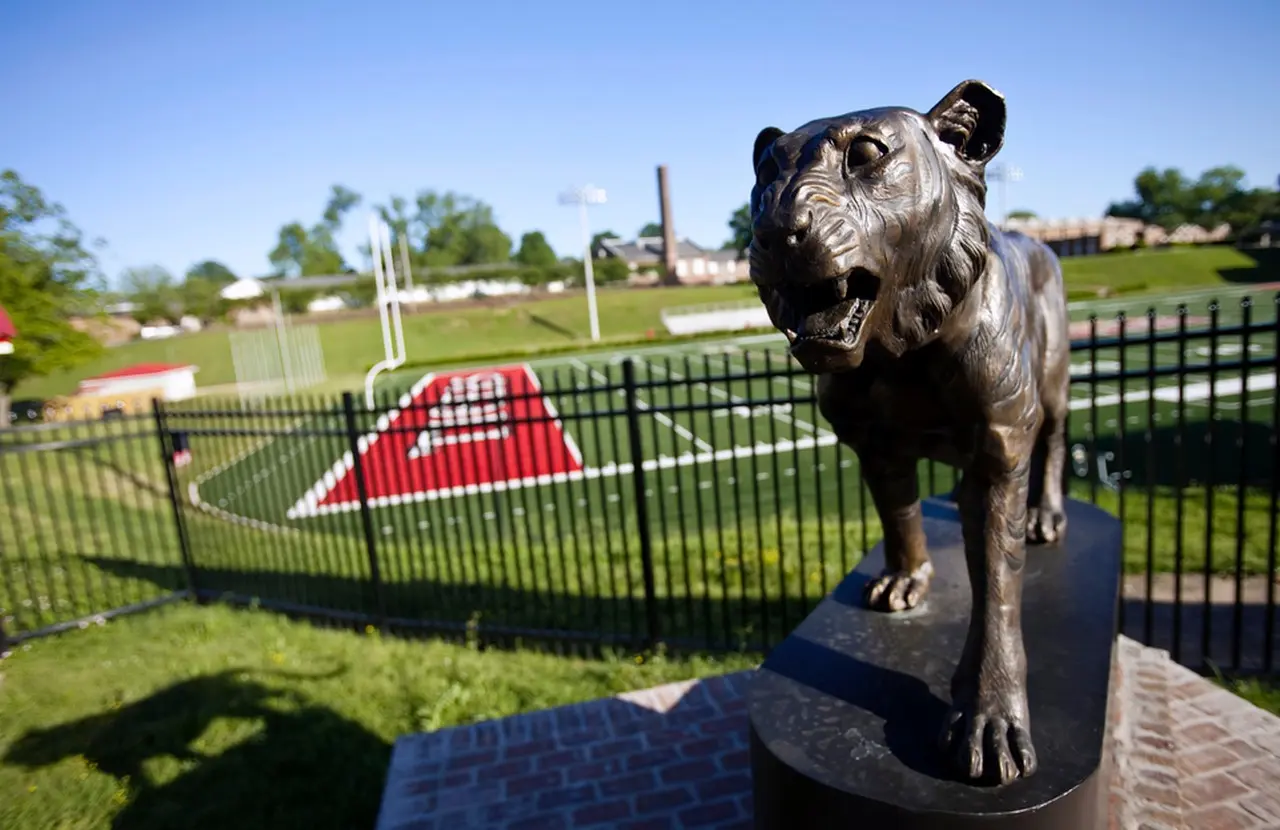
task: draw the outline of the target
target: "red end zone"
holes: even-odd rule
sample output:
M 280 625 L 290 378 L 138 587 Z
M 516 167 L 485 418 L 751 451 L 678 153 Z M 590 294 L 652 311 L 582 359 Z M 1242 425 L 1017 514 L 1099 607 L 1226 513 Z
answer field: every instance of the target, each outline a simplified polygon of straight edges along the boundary
M 553 404 L 546 399 L 531 368 L 525 365 L 427 375 L 402 397 L 397 408 L 379 419 L 376 430 L 358 441 L 369 503 L 373 506 L 392 505 L 549 478 L 583 470 L 582 453 L 564 430 Z M 359 500 L 351 453 L 347 454 L 288 511 L 289 518 L 358 509 Z

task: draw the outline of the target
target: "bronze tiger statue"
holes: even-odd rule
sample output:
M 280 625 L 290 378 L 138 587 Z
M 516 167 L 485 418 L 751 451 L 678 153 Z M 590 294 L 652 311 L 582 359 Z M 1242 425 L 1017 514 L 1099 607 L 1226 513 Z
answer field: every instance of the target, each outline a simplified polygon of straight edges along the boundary
M 955 491 L 973 600 L 967 640 L 951 683 L 952 703 L 941 740 L 961 777 L 1007 782 L 1033 774 L 1037 762 L 1030 731 L 1020 610 L 1027 541 L 1053 543 L 1066 532 L 1063 477 L 1070 358 L 1066 304 L 1060 264 L 1050 248 L 1019 234 L 1000 231 L 985 220 L 985 167 L 1002 147 L 1006 116 L 1004 97 L 983 82 L 966 80 L 925 113 L 905 108 L 876 108 L 813 121 L 789 132 L 767 127 L 755 139 L 750 274 L 773 323 L 790 341 L 790 352 L 805 371 L 815 375 L 819 407 L 841 441 L 855 450 L 884 528 L 885 571 L 867 588 L 866 602 L 891 613 L 916 607 L 927 594 L 932 571 L 923 530 L 916 464 L 923 458 L 956 466 L 962 475 Z

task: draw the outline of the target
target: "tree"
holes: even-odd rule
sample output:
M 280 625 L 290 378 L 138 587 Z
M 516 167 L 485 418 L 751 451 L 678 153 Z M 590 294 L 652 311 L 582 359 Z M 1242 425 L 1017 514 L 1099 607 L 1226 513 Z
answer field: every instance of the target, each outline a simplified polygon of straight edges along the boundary
M 610 230 L 606 230 L 597 233 L 592 236 L 590 244 L 590 249 L 594 255 L 601 242 L 606 239 L 614 239 L 618 238 L 617 234 Z
M 556 254 L 540 231 L 526 232 L 522 237 L 519 248 L 514 258 L 518 262 L 524 266 L 542 268 L 554 266 L 557 261 Z
M 183 313 L 195 317 L 205 324 L 223 317 L 230 308 L 230 302 L 222 298 L 220 292 L 226 283 L 212 278 L 189 275 L 177 289 L 177 294 Z
M 1192 223 L 1211 228 L 1226 221 L 1236 232 L 1256 224 L 1276 209 L 1276 192 L 1268 189 L 1244 189 L 1244 172 L 1234 166 L 1224 165 L 1205 170 L 1194 182 L 1172 167 L 1161 171 L 1149 167 L 1139 173 L 1134 183 L 1137 198 L 1109 205 L 1106 213 L 1110 216 L 1133 218 L 1171 230 L 1184 223 Z
M 291 276 L 307 276 L 343 273 L 348 268 L 337 246 L 335 236 L 341 228 L 343 217 L 360 202 L 361 196 L 341 185 L 333 185 L 320 222 L 308 229 L 298 222 L 288 223 L 279 230 L 277 244 L 267 256 L 279 274 Z
M 723 249 L 736 251 L 742 253 L 750 244 L 752 236 L 752 221 L 748 204 L 745 203 L 732 213 L 728 222 L 728 226 L 731 231 L 731 238 L 724 244 Z
M 1015 209 L 1007 213 L 1006 218 L 1012 220 L 1029 220 L 1038 218 L 1038 215 L 1033 211 L 1025 209 Z
M 132 315 L 136 321 L 144 325 L 157 319 L 175 323 L 181 316 L 181 303 L 171 274 L 160 265 L 127 268 L 121 275 L 120 281 L 128 299 L 136 305 Z
M 658 237 L 663 236 L 663 229 L 661 223 L 649 222 L 641 228 L 637 235 L 640 237 Z
M 416 198 L 417 212 L 414 220 L 423 231 L 423 264 L 429 267 L 505 263 L 511 260 L 512 240 L 497 225 L 490 206 L 469 196 L 448 192 L 441 194 L 431 191 L 421 191 Z
M 603 284 L 625 281 L 630 274 L 630 270 L 626 262 L 616 257 L 608 257 L 593 260 L 593 279 L 597 282 Z
M 70 318 L 85 305 L 95 288 L 101 287 L 101 275 L 95 258 L 84 246 L 81 232 L 66 219 L 63 206 L 48 202 L 38 188 L 24 182 L 15 171 L 7 170 L 0 174 L 0 300 L 18 332 L 11 355 L 0 356 L 0 428 L 10 425 L 9 406 L 13 388 L 23 380 L 74 366 L 97 355 L 102 347 L 94 338 L 71 325 Z
M 237 277 L 227 266 L 217 260 L 204 260 L 189 268 L 185 276 L 188 281 L 194 278 L 203 279 L 219 285 L 223 285 L 237 281 Z

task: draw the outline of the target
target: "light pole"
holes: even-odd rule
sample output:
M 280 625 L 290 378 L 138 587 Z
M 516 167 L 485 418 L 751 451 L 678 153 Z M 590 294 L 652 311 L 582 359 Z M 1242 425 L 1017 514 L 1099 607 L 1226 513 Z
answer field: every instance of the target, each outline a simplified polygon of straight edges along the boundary
M 999 183 L 1000 216 L 998 224 L 1002 228 L 1007 222 L 1007 183 L 1011 181 L 1020 181 L 1023 177 L 1023 171 L 1018 167 L 1001 164 L 988 170 L 986 174 L 988 179 Z
M 587 204 L 604 204 L 606 200 L 605 190 L 589 185 L 574 188 L 559 195 L 560 204 L 577 204 L 579 208 L 580 223 L 584 249 L 584 271 L 586 286 L 591 337 L 592 341 L 598 341 L 600 337 L 595 296 L 595 290 L 587 208 Z

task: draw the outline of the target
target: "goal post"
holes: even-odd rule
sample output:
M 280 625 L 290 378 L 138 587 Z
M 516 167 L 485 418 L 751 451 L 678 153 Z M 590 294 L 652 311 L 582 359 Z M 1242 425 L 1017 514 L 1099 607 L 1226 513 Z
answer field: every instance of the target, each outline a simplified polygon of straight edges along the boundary
M 399 368 L 406 360 L 405 345 L 400 306 L 400 293 L 397 284 L 389 227 L 374 214 L 369 218 L 370 246 L 376 293 L 384 350 L 384 359 L 373 366 L 366 375 L 365 384 L 366 405 L 371 411 L 375 406 L 374 384 L 379 373 Z

